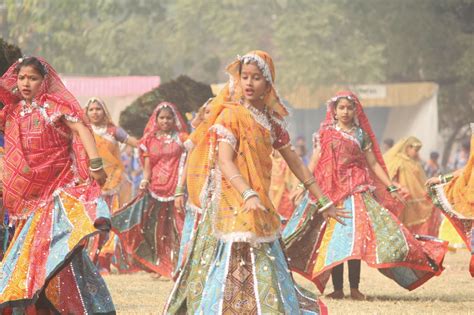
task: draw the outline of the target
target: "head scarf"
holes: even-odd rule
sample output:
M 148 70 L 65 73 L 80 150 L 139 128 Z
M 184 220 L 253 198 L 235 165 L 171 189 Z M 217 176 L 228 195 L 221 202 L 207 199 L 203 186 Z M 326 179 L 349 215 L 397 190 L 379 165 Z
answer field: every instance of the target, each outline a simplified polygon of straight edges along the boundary
M 237 101 L 241 99 L 243 94 L 240 85 L 240 71 L 243 64 L 255 63 L 261 71 L 265 79 L 270 85 L 270 92 L 265 95 L 264 102 L 267 106 L 269 108 L 283 117 L 288 115 L 288 111 L 279 96 L 275 84 L 275 80 L 276 76 L 275 69 L 272 58 L 267 52 L 256 50 L 248 53 L 243 56 L 238 56 L 236 60 L 227 66 L 226 71 L 229 76 L 229 82 L 228 84 L 221 93 L 228 94 L 228 101 Z
M 409 136 L 411 137 L 406 137 L 402 139 L 398 142 L 390 149 L 383 155 L 384 161 L 385 160 L 390 178 L 394 178 L 401 165 L 405 161 L 413 160 L 406 154 L 407 148 L 411 146 L 422 147 L 421 141 L 417 138 L 413 136 Z
M 325 119 L 322 123 L 320 128 L 318 137 L 320 138 L 324 137 L 325 132 L 331 130 L 337 122 L 335 115 L 335 106 L 339 99 L 345 98 L 353 102 L 355 106 L 355 114 L 354 123 L 366 133 L 372 143 L 372 150 L 379 165 L 387 172 L 387 168 L 383 159 L 381 151 L 368 119 L 358 98 L 352 91 L 340 91 L 332 98 L 327 102 L 327 111 Z M 398 201 L 394 200 L 386 190 L 386 187 L 369 168 L 370 175 L 374 182 L 375 188 L 375 194 L 380 203 L 393 212 L 397 212 L 401 205 Z M 319 181 L 318 182 L 323 191 L 327 191 L 331 190 L 331 187 L 338 187 L 337 183 L 331 183 L 335 180 L 334 177 L 329 180 Z M 336 153 L 331 150 L 322 150 L 320 161 L 330 160 L 334 160 L 333 155 Z M 320 170 L 322 163 L 319 163 L 315 169 L 316 176 Z M 337 194 L 345 198 L 352 192 L 345 192 L 345 194 Z M 342 200 L 331 200 L 334 202 L 339 202 Z
M 399 219 L 408 227 L 417 226 L 418 229 L 423 229 L 424 233 L 431 235 L 435 234 L 438 228 L 433 220 L 432 216 L 439 214 L 436 211 L 433 215 L 434 208 L 433 204 L 428 200 L 425 184 L 426 180 L 426 174 L 419 160 L 411 159 L 406 152 L 407 148 L 411 146 L 416 147 L 422 147 L 421 141 L 415 137 L 411 136 L 402 139 L 398 142 L 388 151 L 384 155 L 384 159 L 387 164 L 389 175 L 392 180 L 396 179 L 403 189 L 408 193 L 406 205 L 399 215 Z M 418 226 L 427 222 L 424 226 Z
M 54 104 L 62 115 L 79 121 L 89 127 L 87 118 L 76 99 L 65 87 L 56 71 L 42 58 L 37 57 L 45 69 L 46 73 L 34 101 L 40 106 L 44 105 L 45 103 Z M 15 110 L 16 106 L 20 106 L 19 102 L 23 99 L 17 87 L 18 73 L 18 68 L 22 66 L 23 59 L 21 58 L 11 66 L 0 80 L 0 101 L 6 105 L 1 112 L 0 121 L 2 125 L 5 123 L 5 118 Z M 22 156 L 13 161 L 5 160 L 3 166 L 13 174 L 18 174 L 18 168 L 29 166 L 24 155 L 22 146 L 18 139 L 18 132 L 11 134 L 5 133 L 5 148 L 6 152 L 19 152 Z M 74 166 L 80 179 L 85 180 L 89 179 L 88 157 L 78 135 L 71 132 L 72 140 L 72 149 Z M 22 202 L 17 202 L 17 205 L 11 205 L 9 210 L 13 216 L 20 214 L 15 211 L 23 211 L 19 208 Z M 12 120 L 11 130 L 20 130 L 19 124 L 16 120 Z M 23 179 L 34 183 L 36 178 L 32 177 L 25 178 Z
M 471 137 L 471 150 L 469 159 L 461 174 L 452 180 L 444 187 L 444 191 L 449 204 L 451 204 L 453 212 L 460 218 L 465 219 L 474 220 L 474 123 L 471 123 L 472 136 Z
M 284 117 L 289 114 L 277 93 L 274 83 L 275 79 L 275 68 L 270 55 L 262 51 L 256 50 L 248 53 L 243 56 L 238 56 L 226 69 L 229 76 L 229 81 L 209 105 L 211 109 L 209 117 L 196 128 L 195 133 L 204 135 L 196 144 L 191 155 L 195 156 L 188 161 L 188 190 L 190 198 L 196 206 L 205 209 L 217 209 L 222 195 L 227 194 L 234 198 L 233 187 L 221 183 L 221 174 L 217 165 L 217 156 L 218 134 L 212 127 L 224 109 L 230 109 L 236 114 L 233 118 L 237 124 L 243 123 L 247 116 L 241 109 L 242 105 L 240 103 L 243 97 L 240 85 L 240 71 L 242 64 L 255 63 L 270 86 L 270 91 L 264 96 L 264 102 L 267 107 L 267 112 L 273 122 L 284 126 Z M 259 170 L 249 169 L 256 165 L 256 152 L 252 152 L 249 148 L 254 144 L 251 130 L 242 129 L 240 136 L 236 141 L 240 143 L 238 156 L 246 156 L 247 162 L 242 168 L 248 168 L 243 175 L 251 173 L 256 185 L 255 189 L 261 192 L 260 197 L 265 205 L 273 209 L 268 213 L 260 213 L 242 214 L 228 220 L 240 221 L 230 230 L 219 230 L 217 222 L 221 222 L 227 218 L 218 211 L 213 212 L 214 224 L 214 231 L 216 235 L 248 235 L 240 228 L 241 221 L 251 222 L 252 227 L 255 222 L 265 223 L 269 228 L 264 232 L 260 231 L 251 236 L 241 238 L 251 242 L 266 239 L 273 239 L 279 231 L 279 218 L 272 206 L 267 193 L 262 188 L 262 183 L 258 184 L 260 180 Z M 229 227 L 234 225 L 230 223 L 221 225 Z M 233 198 L 232 203 L 237 202 Z
M 255 50 L 249 52 L 242 56 L 238 55 L 236 59 L 227 66 L 226 70 L 229 80 L 222 89 L 206 106 L 210 106 L 210 113 L 208 119 L 201 122 L 190 136 L 190 139 L 194 142 L 193 153 L 188 162 L 188 189 L 189 197 L 197 207 L 202 207 L 202 199 L 205 198 L 204 190 L 206 181 L 208 180 L 210 166 L 208 157 L 210 148 L 209 145 L 209 129 L 214 123 L 219 115 L 225 107 L 225 103 L 238 103 L 242 98 L 242 91 L 240 87 L 240 71 L 242 63 L 254 62 L 259 68 L 267 81 L 271 86 L 270 92 L 264 98 L 265 103 L 279 119 L 283 120 L 283 117 L 288 116 L 288 111 L 278 95 L 274 82 L 275 82 L 276 74 L 273 61 L 270 55 L 263 51 Z M 193 187 L 189 187 L 191 182 Z
M 44 78 L 37 95 L 35 99 L 39 104 L 43 104 L 49 100 L 59 104 L 63 104 L 72 113 L 92 132 L 89 124 L 88 119 L 77 100 L 69 90 L 65 87 L 58 74 L 48 62 L 40 57 L 34 57 L 41 62 L 46 71 Z M 22 98 L 21 94 L 18 90 L 17 86 L 18 74 L 18 70 L 25 58 L 20 58 L 7 70 L 0 80 L 0 101 L 4 103 L 5 107 L 1 114 L 0 120 L 3 123 L 5 115 L 15 107 Z M 78 135 L 74 134 L 73 137 L 72 147 L 74 154 L 77 168 L 79 176 L 84 180 L 89 178 L 88 159 L 85 149 Z M 8 146 L 9 138 L 5 135 L 6 146 Z M 11 139 L 9 140 L 15 142 L 16 140 Z M 11 145 L 18 145 L 13 143 Z
M 154 110 L 147 123 L 144 130 L 144 139 L 148 134 L 153 134 L 160 130 L 159 124 L 157 122 L 158 113 L 164 108 L 171 109 L 176 124 L 172 127 L 174 131 L 183 132 L 187 132 L 187 127 L 186 123 L 184 119 L 175 105 L 169 102 L 160 102 Z
M 104 101 L 101 99 L 97 97 L 93 97 L 88 100 L 86 105 L 84 109 L 85 111 L 85 113 L 88 117 L 88 112 L 89 106 L 93 103 L 97 103 L 101 107 L 104 112 L 105 125 L 108 127 L 115 127 L 115 125 L 112 120 L 112 118 L 108 109 Z

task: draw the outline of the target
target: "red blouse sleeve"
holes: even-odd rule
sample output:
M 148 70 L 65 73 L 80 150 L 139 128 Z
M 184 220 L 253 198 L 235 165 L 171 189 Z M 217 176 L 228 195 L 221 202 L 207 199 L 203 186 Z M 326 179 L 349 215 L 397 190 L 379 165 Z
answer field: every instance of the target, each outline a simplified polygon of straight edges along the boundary
M 279 150 L 283 149 L 285 147 L 290 145 L 290 136 L 288 132 L 285 127 L 278 123 L 273 123 L 272 126 L 274 136 L 273 147 L 274 149 Z

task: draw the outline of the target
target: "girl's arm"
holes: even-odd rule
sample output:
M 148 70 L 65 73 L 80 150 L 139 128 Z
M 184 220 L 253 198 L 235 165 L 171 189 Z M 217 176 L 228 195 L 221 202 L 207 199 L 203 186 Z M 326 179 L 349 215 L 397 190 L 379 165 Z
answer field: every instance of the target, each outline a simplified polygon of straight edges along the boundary
M 235 190 L 236 189 L 242 196 L 244 192 L 247 192 L 252 189 L 249 184 L 245 181 L 237 167 L 234 162 L 235 152 L 231 145 L 226 142 L 220 141 L 218 149 L 218 161 L 220 169 L 222 173 L 232 186 Z M 244 204 L 243 211 L 252 211 L 259 210 L 268 211 L 262 203 L 260 199 L 256 193 L 244 200 Z
M 370 168 L 382 183 L 387 187 L 392 186 L 393 184 L 389 176 L 381 166 L 378 162 L 375 155 L 372 150 L 366 150 L 365 153 L 366 160 Z M 393 197 L 399 200 L 400 202 L 405 203 L 404 199 L 395 191 L 391 192 L 392 198 Z
M 303 162 L 296 153 L 292 150 L 290 146 L 287 146 L 279 150 L 279 151 L 285 160 L 292 171 L 299 180 L 304 183 L 311 183 L 305 186 L 313 196 L 314 195 L 317 199 L 324 197 L 324 194 L 316 183 L 309 169 L 305 166 Z M 351 217 L 346 210 L 336 208 L 331 204 L 323 214 L 326 218 L 329 217 L 333 218 L 340 223 L 344 225 L 346 224 L 341 219 Z
M 143 178 L 140 183 L 139 188 L 141 190 L 145 190 L 148 186 L 150 182 L 151 176 L 151 167 L 150 160 L 148 156 L 144 156 L 143 174 Z
M 81 122 L 72 122 L 64 119 L 66 125 L 74 132 L 78 134 L 81 141 L 90 160 L 93 159 L 100 158 L 99 154 L 96 147 L 94 138 L 92 134 L 88 128 Z M 102 186 L 106 183 L 107 176 L 103 168 L 99 170 L 95 171 L 91 171 L 91 176 Z
M 131 136 L 128 136 L 125 142 L 127 144 L 135 148 L 138 146 L 138 141 L 135 137 Z
M 186 154 L 185 161 L 182 172 L 181 176 L 178 179 L 178 181 L 176 189 L 175 199 L 174 204 L 177 210 L 181 212 L 184 211 L 185 203 L 184 193 L 186 184 L 189 156 L 192 151 L 192 150 L 186 153 L 185 151 L 183 154 Z

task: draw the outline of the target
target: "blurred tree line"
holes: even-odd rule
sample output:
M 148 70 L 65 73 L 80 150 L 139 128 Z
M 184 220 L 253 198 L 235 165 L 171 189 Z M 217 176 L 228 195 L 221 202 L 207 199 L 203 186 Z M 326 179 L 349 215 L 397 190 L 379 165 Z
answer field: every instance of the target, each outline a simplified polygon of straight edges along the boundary
M 218 1 L 192 0 L 55 0 L 5 0 L 0 2 L 0 31 L 5 39 L 20 46 L 25 53 L 43 55 L 62 73 L 96 75 L 159 75 L 166 81 L 183 74 L 204 82 L 219 82 L 225 79 L 223 67 L 238 54 L 257 48 L 268 51 L 275 59 L 278 71 L 277 79 L 282 95 L 297 85 L 305 85 L 312 89 L 320 84 L 343 83 L 371 83 L 433 81 L 440 84 L 440 114 L 441 128 L 448 132 L 448 138 L 454 141 L 463 131 L 462 127 L 474 118 L 474 0 L 406 0 L 390 1 L 368 0 L 225 0 Z

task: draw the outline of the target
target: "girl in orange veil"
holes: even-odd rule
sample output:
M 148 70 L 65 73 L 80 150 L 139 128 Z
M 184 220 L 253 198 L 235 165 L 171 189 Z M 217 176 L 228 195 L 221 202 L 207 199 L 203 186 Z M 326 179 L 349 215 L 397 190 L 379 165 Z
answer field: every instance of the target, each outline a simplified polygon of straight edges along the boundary
M 425 185 L 427 179 L 425 173 L 418 156 L 418 152 L 422 146 L 421 141 L 415 137 L 411 136 L 402 139 L 398 142 L 388 151 L 384 155 L 384 159 L 386 163 L 389 175 L 394 182 L 401 186 L 402 191 L 406 194 L 406 203 L 404 208 L 400 212 L 398 216 L 400 220 L 412 233 L 422 235 L 428 235 L 437 237 L 441 219 L 441 214 L 438 209 L 434 206 L 427 196 Z
M 471 274 L 474 278 L 474 123 L 470 124 L 472 134 L 471 139 L 471 147 L 470 156 L 467 165 L 462 169 L 457 170 L 452 174 L 431 178 L 427 181 L 427 185 L 431 186 L 430 190 L 435 204 L 441 209 L 443 213 L 450 221 L 461 237 L 464 241 L 471 254 L 471 258 L 469 268 Z
M 104 162 L 104 169 L 108 176 L 107 181 L 102 188 L 102 194 L 104 199 L 108 204 L 112 214 L 131 199 L 131 184 L 125 175 L 125 168 L 120 158 L 120 151 L 119 142 L 136 147 L 138 143 L 137 139 L 127 134 L 127 132 L 114 124 L 104 101 L 96 97 L 89 99 L 85 107 L 86 114 L 90 121 L 96 143 L 100 156 Z M 110 233 L 109 238 L 101 248 L 98 257 L 98 263 L 101 273 L 109 273 L 112 261 L 120 272 L 128 272 L 132 270 L 121 251 L 117 237 L 114 233 Z M 99 244 L 92 244 L 93 257 L 96 258 Z
M 195 182 L 188 181 L 189 198 L 195 198 L 202 209 L 201 219 L 192 241 L 192 248 L 183 265 L 165 309 L 166 314 L 187 313 L 220 314 L 234 313 L 317 314 L 326 312 L 325 307 L 299 289 L 291 276 L 280 241 L 280 218 L 269 198 L 270 175 L 272 166 L 271 153 L 273 149 L 279 150 L 299 179 L 318 197 L 322 195 L 309 172 L 295 153 L 291 150 L 284 117 L 288 114 L 274 87 L 275 71 L 271 57 L 263 51 L 252 51 L 236 60 L 227 67 L 229 82 L 212 102 L 210 117 L 194 131 L 203 136 L 192 151 L 203 159 L 189 160 L 188 178 L 196 178 Z M 326 198 L 321 198 L 321 211 L 340 220 L 339 216 L 345 216 L 345 212 L 336 210 Z

